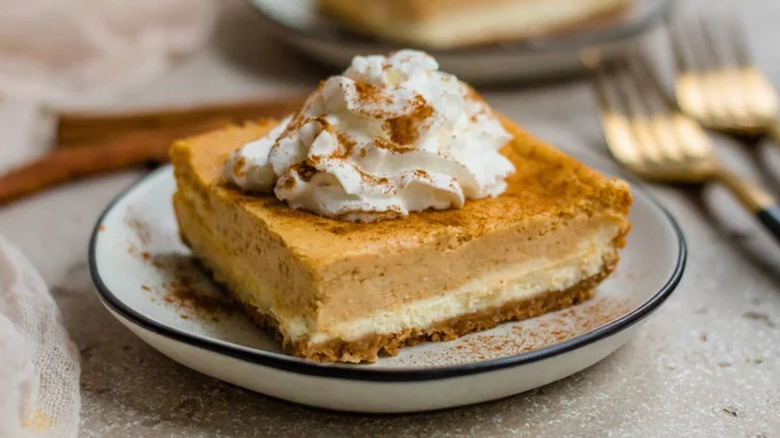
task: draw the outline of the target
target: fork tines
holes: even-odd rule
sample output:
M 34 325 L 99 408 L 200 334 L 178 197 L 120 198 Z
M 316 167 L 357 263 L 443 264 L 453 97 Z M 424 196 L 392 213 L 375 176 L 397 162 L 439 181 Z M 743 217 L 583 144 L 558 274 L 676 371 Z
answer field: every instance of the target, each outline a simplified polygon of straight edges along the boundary
M 747 135 L 761 134 L 778 125 L 775 119 L 778 111 L 778 100 L 772 85 L 760 71 L 753 66 L 743 31 L 738 19 L 711 13 L 708 19 L 703 15 L 690 19 L 678 18 L 669 24 L 669 40 L 678 72 L 675 87 L 677 99 L 683 111 L 707 127 Z
M 615 157 L 636 172 L 650 176 L 662 167 L 666 169 L 681 165 L 690 166 L 692 160 L 709 159 L 711 148 L 708 138 L 695 123 L 681 114 L 647 59 L 640 53 L 636 52 L 627 57 L 604 61 L 600 60 L 597 52 L 583 52 L 583 62 L 591 69 L 594 88 L 601 112 L 603 126 L 609 148 Z

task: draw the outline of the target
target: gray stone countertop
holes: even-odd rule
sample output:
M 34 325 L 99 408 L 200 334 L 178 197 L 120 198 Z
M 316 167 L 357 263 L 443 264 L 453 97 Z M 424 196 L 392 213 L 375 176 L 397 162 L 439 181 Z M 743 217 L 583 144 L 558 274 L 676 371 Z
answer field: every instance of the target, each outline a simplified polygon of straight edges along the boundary
M 656 186 L 651 188 L 680 223 L 689 244 L 689 266 L 680 287 L 629 343 L 599 364 L 579 374 L 528 393 L 480 405 L 432 413 L 378 416 L 340 414 L 298 406 L 253 393 L 199 374 L 172 362 L 139 340 L 104 310 L 91 288 L 86 259 L 87 238 L 99 213 L 118 192 L 142 175 L 142 171 L 129 171 L 69 184 L 0 209 L 0 231 L 20 247 L 40 270 L 61 307 L 68 330 L 82 353 L 82 437 L 332 436 L 354 437 L 373 436 L 668 436 L 780 437 L 780 248 L 728 194 L 715 186 L 699 190 Z M 312 87 L 323 74 L 266 38 L 242 1 L 230 0 L 211 44 L 160 79 L 110 105 L 114 108 L 289 94 Z M 577 80 L 541 87 L 489 90 L 484 94 L 493 105 L 540 137 L 555 144 L 606 154 L 588 85 Z M 780 56 L 776 42 L 780 40 L 780 10 L 773 0 L 756 0 L 743 3 L 756 58 L 776 85 L 780 87 Z M 715 138 L 718 150 L 734 168 L 760 181 L 780 196 L 780 150 L 768 144 L 747 147 L 724 138 Z

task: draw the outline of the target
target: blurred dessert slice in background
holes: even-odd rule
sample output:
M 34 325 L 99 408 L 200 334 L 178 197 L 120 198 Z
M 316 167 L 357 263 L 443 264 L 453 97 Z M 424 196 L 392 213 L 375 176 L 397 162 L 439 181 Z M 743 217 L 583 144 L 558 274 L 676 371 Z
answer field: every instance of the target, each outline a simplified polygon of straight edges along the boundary
M 317 0 L 323 13 L 350 29 L 399 43 L 429 48 L 448 48 L 519 39 L 562 32 L 598 23 L 621 14 L 628 9 L 633 0 L 370 0 Z

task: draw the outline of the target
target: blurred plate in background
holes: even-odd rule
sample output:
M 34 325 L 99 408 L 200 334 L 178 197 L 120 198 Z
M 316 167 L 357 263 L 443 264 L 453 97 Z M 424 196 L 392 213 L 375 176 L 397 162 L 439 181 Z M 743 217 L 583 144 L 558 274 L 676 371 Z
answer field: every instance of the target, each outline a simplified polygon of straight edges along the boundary
M 620 17 L 595 28 L 589 27 L 576 32 L 501 43 L 450 49 L 427 49 L 439 62 L 443 70 L 454 74 L 464 81 L 480 84 L 535 79 L 572 73 L 580 69 L 579 50 L 588 47 L 600 48 L 603 57 L 613 56 L 626 49 L 628 45 L 660 24 L 673 4 L 673 0 L 635 0 L 632 8 Z M 391 43 L 341 29 L 337 24 L 318 13 L 315 0 L 249 0 L 260 13 L 273 35 L 311 57 L 331 67 L 343 70 L 356 54 L 381 54 L 400 47 Z

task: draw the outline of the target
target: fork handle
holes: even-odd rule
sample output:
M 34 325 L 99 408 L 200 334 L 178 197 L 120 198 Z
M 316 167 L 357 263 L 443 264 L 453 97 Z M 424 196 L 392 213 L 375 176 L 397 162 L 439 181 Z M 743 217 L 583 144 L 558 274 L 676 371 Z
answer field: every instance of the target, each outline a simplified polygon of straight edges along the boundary
M 768 131 L 770 136 L 777 146 L 780 146 L 780 121 L 776 120 L 769 125 Z
M 770 207 L 760 210 L 756 215 L 762 224 L 777 237 L 780 239 L 780 217 L 780 207 L 776 206 Z
M 780 241 L 780 208 L 771 196 L 762 189 L 742 177 L 724 169 L 720 169 L 715 175 L 716 179 L 730 189 L 739 200 L 745 208 L 752 212 L 768 231 L 772 233 L 777 240 Z

